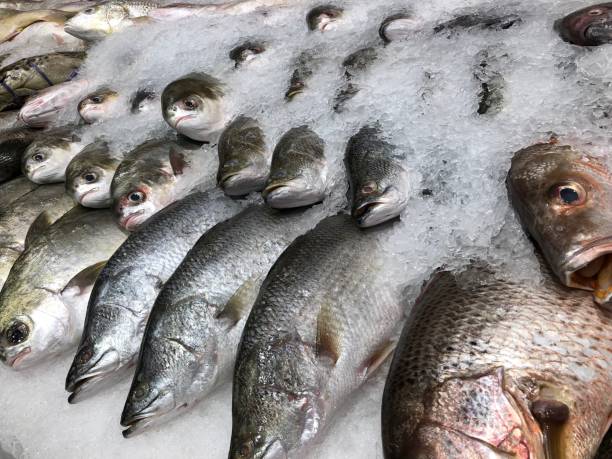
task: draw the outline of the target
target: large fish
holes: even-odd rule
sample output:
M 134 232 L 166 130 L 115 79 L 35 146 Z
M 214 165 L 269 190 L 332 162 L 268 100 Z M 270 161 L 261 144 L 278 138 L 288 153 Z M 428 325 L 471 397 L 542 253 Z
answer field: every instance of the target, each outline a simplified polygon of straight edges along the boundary
M 19 199 L 37 187 L 38 186 L 24 177 L 19 177 L 0 185 L 0 217 L 2 214 L 3 210 L 10 206 L 15 201 Z
M 397 217 L 406 208 L 408 201 L 409 177 L 405 167 L 406 156 L 399 149 L 385 140 L 379 127 L 364 126 L 353 136 L 349 140 L 346 150 L 345 160 L 349 177 L 353 216 L 361 227 L 367 227 L 374 226 Z
M 230 380 L 240 338 L 245 322 L 265 276 L 282 251 L 297 237 L 316 222 L 316 210 L 282 212 L 259 205 L 250 207 L 234 217 L 217 225 L 202 236 L 169 280 L 156 301 L 148 323 L 134 379 L 122 416 L 122 423 L 126 428 L 124 436 L 129 437 L 158 422 L 166 420 L 180 414 L 210 393 L 215 387 Z
M 269 175 L 271 158 L 271 151 L 266 145 L 265 136 L 255 119 L 244 116 L 240 116 L 231 122 L 221 135 L 218 143 L 219 165 L 217 180 L 220 187 L 230 196 L 239 196 L 262 190 Z
M 140 230 L 132 234 L 110 259 L 100 275 L 94 287 L 88 307 L 83 336 L 66 381 L 66 389 L 71 393 L 69 401 L 75 403 L 105 383 L 112 382 L 115 375 L 121 375 L 135 362 L 147 319 L 157 296 L 167 280 L 202 234 L 216 223 L 229 217 L 238 211 L 239 205 L 217 193 L 195 193 L 172 205 L 156 215 Z
M 524 226 L 538 244 L 553 271 L 566 286 L 594 291 L 594 300 L 604 307 L 612 308 L 612 173 L 604 158 L 598 158 L 566 145 L 538 144 L 518 151 L 514 156 L 506 181 L 511 201 Z
M 268 205 L 274 208 L 291 208 L 310 205 L 321 201 L 325 198 L 327 168 L 325 154 L 325 143 L 316 133 L 306 126 L 291 129 L 281 137 L 273 153 L 270 175 L 262 194 Z
M 612 2 L 596 4 L 575 11 L 561 19 L 557 20 L 554 25 L 555 30 L 559 33 L 563 40 L 576 45 L 583 46 L 595 46 L 612 43 Z
M 5 364 L 14 369 L 25 368 L 66 350 L 76 343 L 81 335 L 88 297 L 98 272 L 107 260 L 127 237 L 117 226 L 110 210 L 91 210 L 78 207 L 70 211 L 35 239 L 14 265 L 0 293 L 0 357 Z
M 94 142 L 86 147 L 71 160 L 66 169 L 66 191 L 77 202 L 83 206 L 93 208 L 107 208 L 112 206 L 111 185 L 113 177 L 123 158 L 111 152 L 107 144 L 103 142 Z
M 391 280 L 390 259 L 377 240 L 382 228 L 363 230 L 356 226 L 349 215 L 340 215 L 325 219 L 314 229 L 294 241 L 274 265 L 263 284 L 256 302 L 247 321 L 238 352 L 234 376 L 233 399 L 233 427 L 229 459 L 303 457 L 307 449 L 321 434 L 337 410 L 384 360 L 394 348 L 392 338 L 403 316 L 401 289 Z
M 400 339 L 389 373 L 384 394 L 382 419 L 385 459 L 426 457 L 439 459 L 478 458 L 591 459 L 609 426 L 612 409 L 612 315 L 597 308 L 587 293 L 561 286 L 546 272 L 544 284 L 532 285 L 506 280 L 483 268 L 473 267 L 458 275 L 447 272 L 438 273 L 425 288 L 413 309 Z
M 8 107 L 22 107 L 25 96 L 30 96 L 43 89 L 69 80 L 75 77 L 81 64 L 85 57 L 85 52 L 60 52 L 25 58 L 0 69 L 0 110 L 4 110 Z
M 64 192 L 62 185 L 51 185 L 49 186 L 39 187 L 25 194 L 0 212 L 0 289 L 7 279 L 12 266 L 26 248 L 26 241 L 31 243 L 36 236 L 43 233 L 50 225 L 74 207 L 74 203 Z
M 224 103 L 224 91 L 222 83 L 215 78 L 204 73 L 192 73 L 167 85 L 161 96 L 162 112 L 165 121 L 178 132 L 196 141 L 210 141 L 225 126 L 226 118 Z
M 0 184 L 15 177 L 21 173 L 21 167 L 22 157 L 26 149 L 33 141 L 41 136 L 41 132 L 27 127 L 17 127 L 4 131 L 0 133 Z

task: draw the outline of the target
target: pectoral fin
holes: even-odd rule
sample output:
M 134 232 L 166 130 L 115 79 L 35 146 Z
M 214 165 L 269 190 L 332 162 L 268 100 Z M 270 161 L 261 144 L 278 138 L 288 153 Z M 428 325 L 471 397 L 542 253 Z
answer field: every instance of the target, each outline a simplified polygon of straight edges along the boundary
M 26 235 L 24 245 L 25 250 L 42 234 L 46 232 L 53 222 L 47 212 L 42 212 L 38 216 L 30 226 Z
M 316 353 L 319 358 L 323 360 L 330 359 L 332 366 L 335 366 L 342 353 L 341 345 L 342 331 L 338 321 L 334 318 L 331 307 L 324 306 L 319 313 L 317 320 L 317 330 Z
M 223 323 L 226 329 L 231 329 L 242 319 L 248 315 L 258 295 L 261 284 L 263 280 L 263 276 L 256 276 L 244 282 L 229 300 L 223 309 L 217 314 L 216 318 Z
M 106 264 L 106 261 L 103 261 L 86 268 L 80 272 L 69 281 L 62 291 L 62 296 L 78 296 L 94 284 L 100 272 Z

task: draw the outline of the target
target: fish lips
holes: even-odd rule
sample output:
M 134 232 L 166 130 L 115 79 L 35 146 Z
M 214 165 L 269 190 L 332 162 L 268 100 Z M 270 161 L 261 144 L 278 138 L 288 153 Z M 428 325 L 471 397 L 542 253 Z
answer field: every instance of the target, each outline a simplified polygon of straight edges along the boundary
M 130 231 L 135 230 L 140 224 L 138 221 L 141 217 L 145 215 L 145 210 L 137 210 L 139 211 L 132 212 L 126 215 L 119 218 L 119 224 L 127 230 Z
M 273 208 L 282 209 L 303 207 L 315 204 L 321 202 L 324 198 L 324 191 L 304 186 L 300 186 L 300 184 L 289 181 L 285 182 L 275 182 L 268 184 L 262 192 L 262 196 L 268 205 Z
M 18 368 L 20 364 L 31 352 L 31 346 L 17 346 L 17 347 L 8 349 L 4 349 L 0 350 L 0 359 L 9 367 L 15 370 L 18 370 L 22 368 Z
M 407 204 L 406 200 L 401 198 L 396 190 L 390 190 L 380 195 L 360 199 L 356 199 L 352 209 L 352 216 L 355 218 L 358 225 L 363 228 L 375 226 L 398 217 L 405 208 Z
M 261 191 L 265 184 L 266 177 L 256 175 L 244 170 L 234 172 L 228 172 L 220 177 L 219 182 L 225 193 L 230 196 L 243 196 L 252 192 Z
M 162 395 L 162 393 L 158 393 L 145 407 L 134 413 L 128 413 L 129 408 L 127 403 L 123 411 L 120 424 L 126 428 L 121 434 L 126 438 L 130 438 L 141 433 L 147 429 L 162 418 L 167 418 L 177 411 L 178 408 L 184 408 L 188 405 L 183 405 L 164 410 L 159 408 L 153 408 L 152 406 Z

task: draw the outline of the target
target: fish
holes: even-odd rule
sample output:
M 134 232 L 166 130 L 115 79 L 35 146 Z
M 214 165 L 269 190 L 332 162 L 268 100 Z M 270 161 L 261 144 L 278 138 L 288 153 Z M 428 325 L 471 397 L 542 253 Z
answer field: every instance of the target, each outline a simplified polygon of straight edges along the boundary
M 29 11 L 5 10 L 5 14 L 0 15 L 0 43 L 3 43 L 14 38 L 22 32 L 27 27 L 35 23 L 41 22 L 64 23 L 72 14 L 58 10 L 42 9 L 36 9 Z
M 14 107 L 18 108 L 23 105 L 25 97 L 33 95 L 45 88 L 70 80 L 75 77 L 81 64 L 85 57 L 85 52 L 57 52 L 48 54 L 25 58 L 0 69 L 0 110 Z
M 423 30 L 423 21 L 407 11 L 403 11 L 391 15 L 385 18 L 380 25 L 378 32 L 379 36 L 386 45 L 394 41 L 404 40 L 413 36 L 417 32 Z
M 172 419 L 208 395 L 213 389 L 230 380 L 241 334 L 248 315 L 267 272 L 288 245 L 311 225 L 314 215 L 309 211 L 295 211 L 283 212 L 254 204 L 237 215 L 216 225 L 200 238 L 168 281 L 155 302 L 148 322 L 131 388 L 125 404 L 121 420 L 126 438 L 139 434 L 153 425 Z
M 0 135 L 0 184 L 21 174 L 21 166 L 22 156 L 27 148 L 36 138 L 40 137 L 41 132 L 27 127 L 18 127 L 4 131 Z
M 237 68 L 254 59 L 261 53 L 265 52 L 266 46 L 264 43 L 257 42 L 251 41 L 247 41 L 238 45 L 231 50 L 229 54 L 229 58 L 234 62 L 234 67 Z
M 3 50 L 8 51 L 15 51 L 41 45 L 48 51 L 83 51 L 86 49 L 85 42 L 65 32 L 63 19 L 54 21 L 37 22 L 30 25 L 25 28 L 16 36 L 2 46 Z
M 49 185 L 36 188 L 22 196 L 0 211 L 0 289 L 5 282 L 13 265 L 36 235 L 42 233 L 53 223 L 73 208 L 74 204 L 70 198 L 66 196 L 62 185 Z
M 91 124 L 114 118 L 120 112 L 119 95 L 117 92 L 107 89 L 101 89 L 87 96 L 78 103 L 78 113 L 85 123 Z
M 145 113 L 158 108 L 160 101 L 159 96 L 156 92 L 148 88 L 140 89 L 133 94 L 130 100 L 130 112 L 133 114 L 141 113 Z
M 112 206 L 111 185 L 113 177 L 123 158 L 112 153 L 105 142 L 99 141 L 86 146 L 71 160 L 66 169 L 66 180 L 65 184 L 66 192 L 80 205 L 91 208 L 108 208 Z
M 309 11 L 306 18 L 309 31 L 318 31 L 323 32 L 335 29 L 339 20 L 342 18 L 344 12 L 343 8 L 332 5 L 322 5 L 314 8 Z
M 22 122 L 31 127 L 40 128 L 47 127 L 59 121 L 59 117 L 62 110 L 70 104 L 76 104 L 83 92 L 87 91 L 89 84 L 87 80 L 79 79 L 52 86 L 42 90 L 25 102 L 19 112 L 19 117 Z
M 36 188 L 38 186 L 24 177 L 18 177 L 0 185 L 0 220 L 4 210 L 8 207 L 15 201 Z
M 129 367 L 135 363 L 147 320 L 155 300 L 165 283 L 203 233 L 217 223 L 238 212 L 239 205 L 225 198 L 218 192 L 201 192 L 193 194 L 169 206 L 151 218 L 146 226 L 131 234 L 110 259 L 96 281 L 89 302 L 82 338 L 66 380 L 66 390 L 71 393 L 69 403 L 76 403 L 112 381 L 115 376 L 125 374 Z
M 561 37 L 565 41 L 578 46 L 597 46 L 612 43 L 612 3 L 599 3 L 577 10 L 554 22 L 554 29 Z
M 87 301 L 97 274 L 105 263 L 126 238 L 126 234 L 117 227 L 112 214 L 109 210 L 95 210 L 76 207 L 67 213 L 37 237 L 13 266 L 0 294 L 0 360 L 11 369 L 19 370 L 31 367 L 69 349 L 76 344 L 82 332 Z
M 85 41 L 97 41 L 103 39 L 112 34 L 137 24 L 149 23 L 148 14 L 152 11 L 160 6 L 155 3 L 144 1 L 138 1 L 112 0 L 102 2 L 91 6 L 77 13 L 65 23 L 65 31 L 70 34 Z
M 406 159 L 405 154 L 396 147 L 385 140 L 381 128 L 377 126 L 364 126 L 354 135 L 350 138 L 346 148 L 345 159 L 350 185 L 349 192 L 352 205 L 352 215 L 360 227 L 371 227 L 398 217 L 407 206 L 408 200 L 410 178 L 404 166 Z
M 604 159 L 589 154 L 585 151 L 568 145 L 550 144 L 536 144 L 515 152 L 506 181 L 510 201 L 522 224 L 537 243 L 556 276 L 565 286 L 592 291 L 594 300 L 602 307 L 612 309 L 612 201 L 612 173 Z
M 320 60 L 315 58 L 315 50 L 305 50 L 298 55 L 294 61 L 293 65 L 294 69 L 289 82 L 289 87 L 285 94 L 285 100 L 289 102 L 293 100 L 295 96 L 303 93 L 307 86 L 308 82 L 312 77 L 319 66 Z
M 268 205 L 274 208 L 291 208 L 311 205 L 323 200 L 325 196 L 326 184 L 326 174 L 325 143 L 316 133 L 306 126 L 301 126 L 290 130 L 281 137 L 273 153 L 270 176 L 262 193 L 263 197 Z
M 383 232 L 381 228 L 360 230 L 348 215 L 341 214 L 324 219 L 312 230 L 296 239 L 280 256 L 265 279 L 246 323 L 239 346 L 234 373 L 232 405 L 232 432 L 229 459 L 305 457 L 310 446 L 320 438 L 325 428 L 330 425 L 336 412 L 384 361 L 394 348 L 393 335 L 401 322 L 404 309 L 402 295 L 403 287 L 389 279 L 385 267 L 390 261 L 379 240 Z
M 458 30 L 467 30 L 476 28 L 490 30 L 505 30 L 522 23 L 522 19 L 520 15 L 513 13 L 505 15 L 500 15 L 493 11 L 484 11 L 460 15 L 450 20 L 440 23 L 433 28 L 434 33 L 448 32 L 451 34 Z
M 496 49 L 490 48 L 484 49 L 477 53 L 474 77 L 480 86 L 480 90 L 477 95 L 478 99 L 477 115 L 494 115 L 500 112 L 503 108 L 505 88 L 506 86 L 505 79 L 500 69 L 508 66 L 509 60 L 508 54 Z
M 165 120 L 173 129 L 191 139 L 204 142 L 210 141 L 212 136 L 224 128 L 226 121 L 226 116 L 223 102 L 225 93 L 223 85 L 218 79 L 203 73 L 192 73 L 167 85 L 163 91 L 161 98 L 162 106 L 162 113 Z
M 118 218 L 119 225 L 129 231 L 133 231 L 155 213 L 175 201 L 183 197 L 203 182 L 207 173 L 207 165 L 202 165 L 208 152 L 199 150 L 199 145 L 190 145 L 184 142 L 162 139 L 145 142 L 127 155 L 117 169 L 111 183 L 112 205 Z
M 443 458 L 497 458 L 508 457 L 560 459 L 591 459 L 609 426 L 612 407 L 612 369 L 609 364 L 612 354 L 612 314 L 600 311 L 585 292 L 569 289 L 556 281 L 546 267 L 542 266 L 544 283 L 537 285 L 509 280 L 485 265 L 475 263 L 462 273 L 443 271 L 434 275 L 413 307 L 397 345 L 385 386 L 382 407 L 382 434 L 385 459 L 414 457 Z
M 84 145 L 80 137 L 73 132 L 64 130 L 55 134 L 51 133 L 45 135 L 33 141 L 26 149 L 22 157 L 22 172 L 31 181 L 38 184 L 44 184 L 64 182 L 66 177 L 66 169 L 69 163 L 74 156 L 81 151 Z
M 244 116 L 239 116 L 227 126 L 221 135 L 218 143 L 219 165 L 217 180 L 219 185 L 228 196 L 242 196 L 257 191 L 261 191 L 264 187 L 269 174 L 272 154 L 265 141 L 265 136 L 255 119 Z
M 344 111 L 346 103 L 356 95 L 359 91 L 359 86 L 352 80 L 355 76 L 364 72 L 378 59 L 378 53 L 376 49 L 372 47 L 366 47 L 358 50 L 352 53 L 344 59 L 342 65 L 344 69 L 344 83 L 339 89 L 336 94 L 333 108 L 335 112 L 340 113 Z

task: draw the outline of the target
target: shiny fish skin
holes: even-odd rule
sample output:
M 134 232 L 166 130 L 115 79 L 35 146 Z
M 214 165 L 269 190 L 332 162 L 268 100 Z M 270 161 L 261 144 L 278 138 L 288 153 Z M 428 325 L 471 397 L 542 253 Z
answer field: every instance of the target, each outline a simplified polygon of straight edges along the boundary
M 383 444 L 386 458 L 426 457 L 439 459 L 464 458 L 501 458 L 513 453 L 519 458 L 545 459 L 543 436 L 540 427 L 530 412 L 530 405 L 535 400 L 555 399 L 569 407 L 569 418 L 553 439 L 559 440 L 550 459 L 587 459 L 593 456 L 607 429 L 612 408 L 612 366 L 612 315 L 596 308 L 586 292 L 571 290 L 559 284 L 546 272 L 543 285 L 529 286 L 504 280 L 474 266 L 466 273 L 456 276 L 447 272 L 437 274 L 425 288 L 413 309 L 402 334 L 392 363 L 383 398 Z
M 38 186 L 31 182 L 24 177 L 19 177 L 0 185 L 0 217 L 2 212 L 14 202 L 33 190 Z
M 257 204 L 248 208 L 232 218 L 218 224 L 202 236 L 172 276 L 158 297 L 148 323 L 136 372 L 122 417 L 122 424 L 129 428 L 123 433 L 126 437 L 134 435 L 154 423 L 176 416 L 206 396 L 217 386 L 230 380 L 240 337 L 249 312 L 267 272 L 286 247 L 310 225 L 317 221 L 312 211 L 281 212 Z
M 69 401 L 75 402 L 86 396 L 90 387 L 95 387 L 114 374 L 119 374 L 135 361 L 149 314 L 156 298 L 164 284 L 179 265 L 189 250 L 204 232 L 218 222 L 238 212 L 239 205 L 217 193 L 195 193 L 170 206 L 155 216 L 140 230 L 132 234 L 110 259 L 98 278 L 91 294 L 82 339 L 66 381 L 66 388 L 71 394 Z
M 385 268 L 389 261 L 378 242 L 377 235 L 383 235 L 383 228 L 360 230 L 347 214 L 326 218 L 312 230 L 294 241 L 274 265 L 263 284 L 256 302 L 247 321 L 238 352 L 234 376 L 232 438 L 229 459 L 303 457 L 309 444 L 319 436 L 337 410 L 380 364 L 392 349 L 392 336 L 401 322 L 403 311 L 400 288 L 386 278 L 389 274 Z

